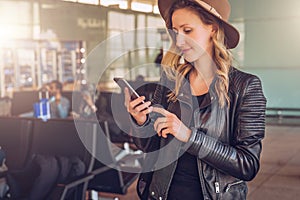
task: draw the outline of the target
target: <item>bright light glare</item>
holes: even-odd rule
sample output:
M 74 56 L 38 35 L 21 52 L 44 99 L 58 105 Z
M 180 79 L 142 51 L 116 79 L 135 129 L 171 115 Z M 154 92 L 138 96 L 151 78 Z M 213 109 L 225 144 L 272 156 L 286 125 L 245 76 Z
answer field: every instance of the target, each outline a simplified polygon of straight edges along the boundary
M 99 1 L 97 0 L 78 0 L 79 4 L 80 3 L 93 4 L 98 5 Z
M 155 14 L 159 14 L 159 10 L 157 5 L 155 5 L 153 9 L 153 11 Z
M 81 48 L 80 51 L 81 53 L 85 53 L 85 48 Z
M 133 2 L 132 2 L 131 6 L 132 10 L 144 12 L 152 12 L 152 5 L 143 3 Z
M 112 5 L 119 4 L 119 8 L 123 9 L 127 9 L 128 7 L 128 5 L 127 0 L 123 1 L 125 0 L 102 0 L 100 1 L 101 5 L 106 6 Z
M 6 25 L 5 24 L 5 28 L 1 28 L 0 31 L 0 38 L 4 40 L 14 39 L 17 38 L 21 38 L 21 34 L 19 33 L 21 33 L 19 29 L 19 27 L 11 25 L 12 26 Z
M 6 40 L 24 38 L 30 38 L 31 36 L 31 32 L 32 28 L 29 23 L 31 19 L 31 4 L 27 2 L 21 2 L 21 1 L 16 3 L 15 1 L 0 1 L 0 40 L 4 41 Z

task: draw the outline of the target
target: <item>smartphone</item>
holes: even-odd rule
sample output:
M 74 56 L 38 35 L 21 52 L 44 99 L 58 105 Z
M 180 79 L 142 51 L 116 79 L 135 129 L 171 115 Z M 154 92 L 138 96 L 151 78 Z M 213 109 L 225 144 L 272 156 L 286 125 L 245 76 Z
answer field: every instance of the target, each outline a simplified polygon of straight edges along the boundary
M 116 77 L 112 80 L 114 80 L 124 92 L 125 88 L 126 87 L 127 87 L 129 91 L 132 101 L 133 100 L 139 97 L 140 97 L 140 96 L 127 81 L 126 79 L 118 77 Z

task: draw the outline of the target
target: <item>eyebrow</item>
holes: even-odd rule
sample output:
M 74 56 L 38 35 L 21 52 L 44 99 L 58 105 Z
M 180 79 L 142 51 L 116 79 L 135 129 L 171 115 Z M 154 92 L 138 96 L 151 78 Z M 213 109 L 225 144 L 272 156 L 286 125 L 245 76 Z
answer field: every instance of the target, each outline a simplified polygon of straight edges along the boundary
M 191 26 L 188 24 L 184 24 L 178 27 L 181 28 L 185 26 Z M 176 29 L 174 26 L 173 29 Z

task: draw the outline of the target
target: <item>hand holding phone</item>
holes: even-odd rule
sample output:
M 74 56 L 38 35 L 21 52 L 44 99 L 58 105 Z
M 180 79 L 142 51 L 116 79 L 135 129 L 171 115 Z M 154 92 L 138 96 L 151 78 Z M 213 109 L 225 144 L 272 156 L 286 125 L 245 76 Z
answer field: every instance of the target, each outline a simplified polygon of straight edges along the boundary
M 143 100 L 146 98 L 140 96 L 124 78 L 114 78 L 114 81 L 121 87 L 125 94 L 125 106 L 127 107 L 127 111 L 129 112 L 139 125 L 141 125 L 146 121 L 147 117 L 147 116 L 151 111 L 150 107 L 151 103 L 150 101 L 146 102 Z M 125 91 L 125 88 L 129 89 L 128 90 L 128 92 Z

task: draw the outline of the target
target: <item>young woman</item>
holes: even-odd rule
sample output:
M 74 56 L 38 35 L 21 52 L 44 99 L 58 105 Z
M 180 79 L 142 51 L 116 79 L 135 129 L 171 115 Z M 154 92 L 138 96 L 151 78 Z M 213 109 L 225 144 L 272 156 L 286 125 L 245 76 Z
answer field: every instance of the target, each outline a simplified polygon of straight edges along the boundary
M 247 191 L 246 181 L 252 180 L 256 175 L 259 169 L 260 156 L 265 130 L 265 112 L 266 100 L 264 96 L 259 78 L 253 75 L 242 72 L 232 66 L 232 57 L 229 50 L 237 45 L 239 40 L 239 32 L 227 22 L 230 12 L 230 6 L 227 0 L 159 0 L 158 3 L 161 15 L 165 21 L 173 42 L 169 50 L 162 60 L 163 72 L 152 102 L 144 102 L 145 96 L 131 101 L 128 91 L 125 91 L 125 104 L 131 116 L 136 145 L 147 154 L 144 165 L 147 173 L 140 174 L 137 189 L 141 199 L 193 200 L 206 199 L 246 199 Z

